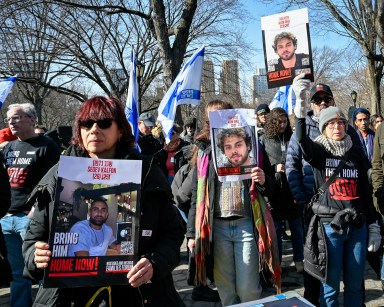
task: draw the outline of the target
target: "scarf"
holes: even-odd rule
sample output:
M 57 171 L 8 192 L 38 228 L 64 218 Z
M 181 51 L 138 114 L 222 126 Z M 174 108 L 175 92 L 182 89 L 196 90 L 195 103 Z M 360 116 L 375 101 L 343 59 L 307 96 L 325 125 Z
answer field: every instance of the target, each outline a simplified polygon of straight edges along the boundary
M 275 285 L 278 294 L 281 294 L 281 267 L 279 259 L 279 254 L 276 231 L 270 210 L 264 198 L 257 190 L 256 184 L 253 180 L 250 189 L 251 205 L 255 226 L 259 234 L 258 244 L 259 256 L 259 267 L 260 271 L 265 267 L 267 267 L 271 274 L 271 280 Z M 262 154 L 260 150 L 259 155 L 259 165 L 262 165 Z
M 209 160 L 210 158 L 208 154 L 200 150 L 199 149 L 197 160 L 197 172 L 198 182 L 196 200 L 196 212 L 195 227 L 196 231 L 195 238 L 195 245 L 196 281 L 197 285 L 206 285 L 206 261 L 205 256 L 210 254 L 210 236 L 211 230 L 209 222 L 209 212 L 210 206 L 209 202 L 208 185 L 207 183 L 208 177 Z
M 210 254 L 210 235 L 211 231 L 209 217 L 210 203 L 209 205 L 208 183 L 209 155 L 199 150 L 197 161 L 197 167 L 198 183 L 196 201 L 196 216 L 195 225 L 196 229 L 195 242 L 196 283 L 206 285 L 206 269 L 205 256 Z M 272 275 L 272 279 L 276 286 L 278 295 L 281 291 L 281 269 L 279 259 L 279 254 L 275 229 L 272 216 L 263 196 L 257 192 L 256 185 L 253 181 L 250 189 L 251 203 L 255 226 L 259 233 L 259 240 L 258 242 L 260 270 L 267 265 Z M 262 157 L 260 151 L 259 156 L 259 164 L 262 164 Z
M 353 144 L 351 139 L 349 135 L 347 135 L 341 140 L 340 141 L 332 140 L 321 134 L 314 141 L 319 144 L 323 145 L 324 148 L 333 155 L 337 157 L 341 157 L 344 156 L 347 151 L 349 151 Z

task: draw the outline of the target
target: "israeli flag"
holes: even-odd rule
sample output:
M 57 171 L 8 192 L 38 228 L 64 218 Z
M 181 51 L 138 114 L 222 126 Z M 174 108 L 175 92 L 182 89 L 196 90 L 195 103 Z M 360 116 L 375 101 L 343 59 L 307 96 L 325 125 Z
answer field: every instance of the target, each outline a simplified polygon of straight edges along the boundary
M 200 92 L 204 57 L 204 45 L 191 56 L 177 76 L 173 83 L 163 98 L 158 109 L 158 116 L 157 121 L 161 123 L 166 142 L 168 144 L 172 136 L 173 125 L 176 112 L 176 108 L 178 105 L 187 104 L 198 105 L 200 102 L 200 98 L 201 90 Z
M 129 84 L 128 93 L 125 110 L 125 114 L 129 123 L 131 126 L 133 135 L 135 136 L 136 144 L 137 144 L 139 137 L 138 120 L 139 116 L 138 111 L 138 102 L 139 104 L 138 96 L 139 98 L 138 91 L 138 85 L 136 73 L 136 68 L 137 64 L 134 52 L 132 47 L 131 54 L 130 75 L 129 80 Z
M 12 88 L 17 78 L 17 75 L 14 76 L 0 81 L 0 108 L 1 108 Z
M 283 108 L 287 113 L 289 115 L 293 113 L 293 110 L 295 106 L 296 98 L 291 86 L 289 84 L 288 86 L 284 86 L 279 88 L 277 93 L 276 93 L 269 106 L 271 110 L 274 108 L 279 107 Z

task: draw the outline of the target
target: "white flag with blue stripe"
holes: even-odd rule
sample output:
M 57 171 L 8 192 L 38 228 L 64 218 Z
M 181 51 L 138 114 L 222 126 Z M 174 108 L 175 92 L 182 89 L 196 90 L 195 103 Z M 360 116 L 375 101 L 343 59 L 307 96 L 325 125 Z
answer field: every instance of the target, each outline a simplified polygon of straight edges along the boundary
M 134 135 L 136 140 L 136 145 L 139 139 L 138 118 L 139 118 L 138 109 L 139 98 L 138 91 L 138 85 L 136 73 L 136 68 L 137 64 L 135 56 L 133 49 L 131 51 L 131 57 L 130 72 L 129 83 L 128 94 L 126 103 L 125 112 L 127 119 L 131 126 L 133 135 Z
M 12 88 L 17 78 L 17 75 L 14 76 L 0 81 L 0 108 L 1 108 Z
M 293 110 L 295 106 L 296 98 L 291 86 L 289 84 L 288 86 L 284 86 L 280 87 L 272 100 L 272 101 L 269 106 L 271 110 L 276 107 L 280 107 L 284 109 L 287 113 L 289 115 L 293 113 Z
M 166 142 L 168 144 L 171 138 L 176 110 L 176 106 L 184 104 L 189 104 L 198 105 L 200 102 L 202 70 L 203 70 L 204 52 L 204 45 L 191 56 L 179 73 L 160 103 L 158 110 L 158 116 L 157 120 L 161 123 Z

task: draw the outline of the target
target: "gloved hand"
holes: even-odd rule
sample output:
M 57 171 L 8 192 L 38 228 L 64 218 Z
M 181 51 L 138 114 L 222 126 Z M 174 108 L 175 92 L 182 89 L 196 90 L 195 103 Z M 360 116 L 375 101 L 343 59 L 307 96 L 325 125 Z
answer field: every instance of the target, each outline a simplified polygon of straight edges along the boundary
M 371 252 L 376 252 L 379 248 L 381 244 L 381 241 L 382 237 L 380 233 L 380 227 L 378 223 L 377 222 L 370 224 L 368 227 L 369 236 L 368 239 L 368 251 Z
M 310 80 L 308 79 L 303 79 L 305 76 L 304 72 L 293 79 L 292 88 L 295 94 L 296 98 L 296 102 L 294 111 L 297 118 L 305 118 L 306 114 L 306 110 L 307 92 L 309 91 L 310 87 Z

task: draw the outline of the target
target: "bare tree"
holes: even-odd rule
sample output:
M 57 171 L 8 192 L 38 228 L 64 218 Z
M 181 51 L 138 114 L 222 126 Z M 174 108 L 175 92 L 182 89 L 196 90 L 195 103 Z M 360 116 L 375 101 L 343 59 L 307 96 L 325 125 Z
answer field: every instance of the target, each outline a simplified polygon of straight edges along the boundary
M 53 30 L 45 21 L 37 16 L 45 16 L 49 14 L 47 8 L 42 5 L 35 5 L 30 7 L 25 7 L 24 10 L 14 10 L 12 5 L 2 12 L 2 25 L 0 28 L 0 38 L 2 42 L 0 46 L 0 61 L 2 69 L 1 74 L 18 74 L 18 81 L 25 81 L 16 83 L 23 96 L 24 99 L 34 104 L 36 108 L 39 120 L 41 121 L 42 107 L 45 99 L 53 91 L 60 91 L 60 86 L 53 83 L 64 74 L 65 70 L 63 65 L 57 65 L 57 60 L 62 52 L 59 42 L 65 39 L 64 34 Z M 66 89 L 65 94 L 71 92 Z

